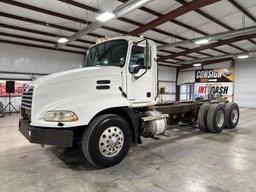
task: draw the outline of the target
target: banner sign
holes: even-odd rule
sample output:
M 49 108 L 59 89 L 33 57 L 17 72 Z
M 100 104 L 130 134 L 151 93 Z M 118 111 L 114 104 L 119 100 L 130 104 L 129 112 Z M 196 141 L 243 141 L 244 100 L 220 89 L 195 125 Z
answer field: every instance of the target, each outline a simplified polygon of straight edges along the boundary
M 195 93 L 196 95 L 205 94 L 221 95 L 225 95 L 232 96 L 233 94 L 233 83 L 196 83 L 195 86 Z
M 194 97 L 195 99 L 199 99 L 212 100 L 217 98 L 220 96 L 225 97 L 229 100 L 232 101 L 233 97 L 233 81 L 234 79 L 233 68 L 221 68 L 219 69 L 215 69 L 199 70 L 195 71 L 195 80 L 194 93 Z
M 233 74 L 233 68 L 223 68 L 219 69 L 215 69 L 201 70 L 197 70 L 195 73 L 195 82 L 198 83 L 218 82 L 233 82 L 234 77 Z

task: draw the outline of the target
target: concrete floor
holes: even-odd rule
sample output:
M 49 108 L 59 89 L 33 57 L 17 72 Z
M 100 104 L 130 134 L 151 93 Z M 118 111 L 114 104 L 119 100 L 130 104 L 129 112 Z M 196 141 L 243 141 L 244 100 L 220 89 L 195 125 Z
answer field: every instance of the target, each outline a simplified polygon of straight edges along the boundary
M 51 192 L 66 191 L 73 192 L 98 191 L 102 192 L 107 191 L 136 191 L 147 192 L 152 191 L 156 192 L 161 191 L 190 192 L 256 192 L 256 139 L 256 109 L 241 109 L 241 117 L 239 128 L 232 130 L 226 130 L 222 133 L 217 135 L 202 133 L 195 129 L 184 127 L 180 129 L 171 129 L 172 138 L 164 138 L 158 141 L 149 139 L 144 142 L 144 144 L 137 147 L 132 147 L 127 157 L 118 165 L 111 168 L 98 170 L 89 165 L 85 160 L 79 149 L 69 149 L 47 146 L 41 149 L 40 145 L 29 144 L 17 130 L 18 119 L 18 115 L 13 115 L 0 118 L 0 191 L 17 192 L 39 192 L 44 191 Z

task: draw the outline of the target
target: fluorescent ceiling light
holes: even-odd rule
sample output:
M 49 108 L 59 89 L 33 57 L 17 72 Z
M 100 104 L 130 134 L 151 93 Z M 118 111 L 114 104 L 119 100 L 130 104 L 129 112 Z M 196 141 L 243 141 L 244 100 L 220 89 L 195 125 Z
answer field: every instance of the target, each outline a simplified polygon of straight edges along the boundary
M 66 43 L 68 40 L 68 38 L 62 37 L 58 39 L 57 42 L 60 43 Z
M 104 22 L 108 21 L 116 16 L 111 12 L 105 12 L 101 14 L 96 18 L 98 21 Z
M 195 67 L 197 67 L 203 65 L 200 63 L 196 63 L 192 65 Z
M 204 44 L 210 43 L 209 42 L 209 40 L 207 39 L 203 39 L 195 41 L 195 44 L 199 45 Z
M 240 55 L 236 57 L 239 59 L 244 59 L 249 58 L 249 55 Z

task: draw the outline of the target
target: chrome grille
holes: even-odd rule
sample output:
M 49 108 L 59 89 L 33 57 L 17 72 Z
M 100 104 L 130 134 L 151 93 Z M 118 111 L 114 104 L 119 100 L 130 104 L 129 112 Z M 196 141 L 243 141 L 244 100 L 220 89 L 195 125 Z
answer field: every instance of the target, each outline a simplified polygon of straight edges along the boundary
M 33 94 L 34 87 L 29 87 L 27 88 L 26 88 L 23 90 L 22 97 L 21 107 L 23 108 L 31 111 L 32 106 L 32 102 Z

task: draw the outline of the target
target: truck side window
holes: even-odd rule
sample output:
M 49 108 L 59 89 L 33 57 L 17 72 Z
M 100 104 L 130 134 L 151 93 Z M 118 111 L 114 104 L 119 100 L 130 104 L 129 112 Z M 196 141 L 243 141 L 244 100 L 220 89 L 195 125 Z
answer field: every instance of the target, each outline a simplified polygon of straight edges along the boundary
M 143 47 L 137 46 L 133 46 L 132 48 L 130 60 L 129 67 L 129 71 L 130 73 L 134 73 L 134 69 L 139 66 L 143 69 L 143 68 L 145 69 L 144 59 L 145 55 L 144 56 L 145 48 Z

